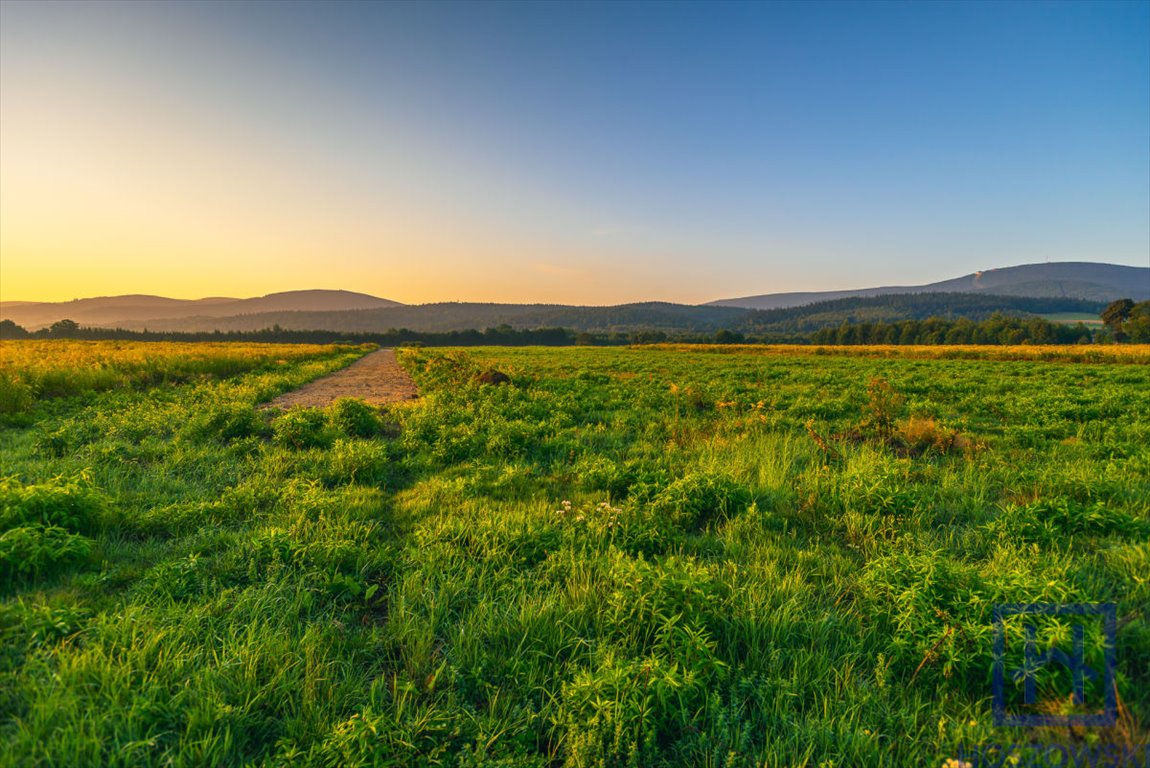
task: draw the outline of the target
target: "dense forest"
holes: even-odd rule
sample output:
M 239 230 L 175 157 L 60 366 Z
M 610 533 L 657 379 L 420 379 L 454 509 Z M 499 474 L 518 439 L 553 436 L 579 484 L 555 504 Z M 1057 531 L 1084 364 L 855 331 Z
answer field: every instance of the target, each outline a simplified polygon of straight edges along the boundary
M 1104 303 L 1078 299 L 988 295 L 971 293 L 910 293 L 865 297 L 854 297 L 819 302 L 798 307 L 751 311 L 737 326 L 744 333 L 767 334 L 804 334 L 828 328 L 837 330 L 843 323 L 888 323 L 904 320 L 924 320 L 929 318 L 985 320 L 996 314 L 1026 317 L 1060 313 L 1087 313 L 1096 315 L 1105 307 Z
M 1072 325 L 1055 323 L 1039 317 L 1024 318 L 995 314 L 986 320 L 976 321 L 967 318 L 951 319 L 933 317 L 922 320 L 911 319 L 892 322 L 878 322 L 844 323 L 837 328 L 823 328 L 812 333 L 810 339 L 813 344 L 888 344 L 911 345 L 966 344 L 995 345 L 1028 344 L 1060 344 L 1093 343 L 1095 334 L 1083 323 Z
M 345 343 L 350 344 L 373 343 L 386 347 L 412 345 L 439 346 L 525 346 L 620 345 L 689 340 L 703 342 L 714 339 L 714 335 L 682 334 L 673 336 L 661 331 L 641 331 L 592 334 L 563 328 L 515 329 L 508 325 L 482 330 L 473 329 L 442 332 L 416 331 L 404 328 L 378 333 L 345 332 L 324 330 L 293 330 L 276 326 L 252 331 L 228 331 L 196 332 L 156 331 L 83 327 L 70 320 L 59 321 L 48 328 L 30 332 L 6 319 L 0 322 L 0 339 L 43 339 L 60 338 L 90 340 L 176 341 L 191 342 L 236 341 L 274 343 Z

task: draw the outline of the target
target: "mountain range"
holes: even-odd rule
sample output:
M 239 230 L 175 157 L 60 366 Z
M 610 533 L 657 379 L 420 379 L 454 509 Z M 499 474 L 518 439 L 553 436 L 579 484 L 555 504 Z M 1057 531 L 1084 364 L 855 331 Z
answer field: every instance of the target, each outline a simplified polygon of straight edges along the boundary
M 765 294 L 708 302 L 712 306 L 726 306 L 756 309 L 779 309 L 838 299 L 896 294 L 941 293 L 973 293 L 1041 298 L 1074 298 L 1107 303 L 1120 298 L 1131 298 L 1139 302 L 1150 298 L 1150 268 L 1088 262 L 1055 262 L 984 270 L 960 277 L 923 285 L 881 287 L 834 291 Z
M 1101 305 L 1119 298 L 1150 299 L 1150 268 L 1083 262 L 1060 262 L 991 269 L 927 285 L 882 287 L 840 291 L 765 294 L 692 305 L 650 302 L 605 307 L 532 304 L 450 303 L 410 305 L 351 291 L 319 290 L 293 291 L 246 299 L 219 297 L 187 300 L 141 295 L 90 298 L 64 302 L 0 302 L 0 317 L 32 331 L 66 318 L 83 326 L 161 331 L 252 331 L 277 326 L 288 329 L 375 333 L 400 328 L 436 332 L 507 325 L 519 329 L 559 327 L 596 332 L 651 330 L 704 333 L 722 329 L 772 326 L 785 317 L 759 314 L 765 310 L 805 309 L 787 312 L 784 322 L 808 328 L 869 317 L 892 319 L 938 313 L 953 316 L 984 316 L 993 310 L 1019 313 L 1096 312 Z M 934 294 L 962 294 L 965 299 L 939 295 Z

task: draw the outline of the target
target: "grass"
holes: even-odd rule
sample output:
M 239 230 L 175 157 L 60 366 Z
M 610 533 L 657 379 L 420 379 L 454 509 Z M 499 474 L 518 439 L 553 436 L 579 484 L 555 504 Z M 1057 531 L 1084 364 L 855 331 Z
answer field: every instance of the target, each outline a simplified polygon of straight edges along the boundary
M 3 432 L 0 621 L 0 765 L 694 765 L 941 766 L 968 745 L 1032 740 L 1132 750 L 1146 743 L 1150 719 L 1150 544 L 1150 349 L 1067 349 L 667 348 L 404 350 L 400 359 L 421 385 L 421 400 L 380 411 L 350 400 L 324 410 L 265 411 L 259 403 L 356 358 L 362 350 L 299 347 L 241 369 L 34 400 Z M 1117 687 L 1121 716 L 1111 729 L 996 729 L 990 703 L 991 613 L 996 603 L 1115 602 L 1120 617 Z M 1043 711 L 1066 711 L 1058 678 L 1043 678 Z M 476 375 L 493 368 L 508 374 L 510 384 L 485 386 Z M 72 348 L 41 347 L 39 365 Z
M 148 388 L 167 383 L 179 383 L 200 379 L 207 380 L 230 376 L 271 365 L 287 365 L 290 361 L 332 354 L 333 347 L 244 343 L 207 343 L 46 340 L 22 340 L 0 342 L 0 419 L 19 421 L 38 401 L 87 394 L 123 387 Z
M 1104 324 L 1097 314 L 1085 312 L 1063 312 L 1042 315 L 1044 318 L 1053 322 L 1071 324 L 1082 323 L 1088 325 L 1095 325 L 1100 326 Z

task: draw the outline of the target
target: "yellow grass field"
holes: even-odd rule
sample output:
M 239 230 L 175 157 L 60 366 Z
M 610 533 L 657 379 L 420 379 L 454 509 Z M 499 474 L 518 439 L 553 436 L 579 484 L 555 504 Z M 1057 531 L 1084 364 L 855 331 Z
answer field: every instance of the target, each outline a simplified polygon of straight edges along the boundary
M 229 376 L 269 365 L 282 365 L 306 359 L 353 351 L 353 347 L 329 345 L 299 345 L 229 342 L 152 342 L 53 340 L 5 340 L 0 343 L 0 414 L 26 411 L 36 399 L 66 396 L 121 387 Z
M 649 347 L 655 349 L 721 354 L 753 354 L 786 356 L 821 355 L 923 359 L 959 359 L 1005 361 L 1096 362 L 1116 362 L 1150 364 L 1150 344 L 1098 345 L 1012 345 L 1008 346 L 986 345 L 724 345 L 702 344 L 659 344 Z

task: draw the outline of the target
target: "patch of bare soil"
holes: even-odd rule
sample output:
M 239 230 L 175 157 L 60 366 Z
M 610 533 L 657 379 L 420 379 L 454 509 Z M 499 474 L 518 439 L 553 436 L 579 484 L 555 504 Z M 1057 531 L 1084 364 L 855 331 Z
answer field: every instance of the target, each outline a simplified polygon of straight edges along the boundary
M 381 349 L 367 355 L 346 368 L 311 382 L 296 390 L 281 395 L 270 403 L 269 407 L 283 408 L 300 407 L 327 407 L 340 398 L 359 398 L 371 404 L 379 405 L 410 400 L 418 397 L 418 390 L 414 382 L 398 363 L 393 349 Z

